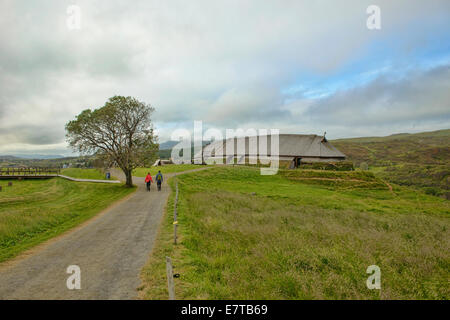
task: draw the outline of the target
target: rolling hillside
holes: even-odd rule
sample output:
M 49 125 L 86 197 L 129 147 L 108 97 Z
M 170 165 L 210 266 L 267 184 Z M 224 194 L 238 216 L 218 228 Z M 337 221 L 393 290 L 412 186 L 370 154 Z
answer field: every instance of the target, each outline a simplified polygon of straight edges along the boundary
M 450 129 L 413 134 L 398 134 L 385 137 L 372 137 L 335 140 L 331 143 L 348 156 L 348 159 L 354 162 L 356 167 L 360 166 L 364 162 L 368 164 L 369 168 L 382 178 L 394 183 L 419 187 L 424 189 L 427 193 L 445 197 L 449 200 L 450 192 Z

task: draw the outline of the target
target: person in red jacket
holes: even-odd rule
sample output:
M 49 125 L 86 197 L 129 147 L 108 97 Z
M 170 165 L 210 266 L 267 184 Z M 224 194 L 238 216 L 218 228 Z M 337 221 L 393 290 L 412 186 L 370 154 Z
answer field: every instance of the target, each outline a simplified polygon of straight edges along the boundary
M 151 176 L 150 173 L 148 173 L 145 179 L 146 184 L 147 188 L 147 191 L 150 191 L 150 186 L 153 181 Z

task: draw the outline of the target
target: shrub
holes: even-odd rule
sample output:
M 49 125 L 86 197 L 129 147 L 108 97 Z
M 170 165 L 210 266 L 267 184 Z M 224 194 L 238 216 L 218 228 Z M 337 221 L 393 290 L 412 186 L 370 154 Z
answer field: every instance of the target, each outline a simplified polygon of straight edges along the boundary
M 314 162 L 310 163 L 306 162 L 302 162 L 299 168 L 302 169 L 325 170 L 342 171 L 350 171 L 354 170 L 354 167 L 352 162 L 348 161 L 342 161 L 338 162 Z
M 438 188 L 432 187 L 426 187 L 425 189 L 424 187 L 424 192 L 427 194 L 435 196 L 439 196 L 440 194 L 440 192 Z

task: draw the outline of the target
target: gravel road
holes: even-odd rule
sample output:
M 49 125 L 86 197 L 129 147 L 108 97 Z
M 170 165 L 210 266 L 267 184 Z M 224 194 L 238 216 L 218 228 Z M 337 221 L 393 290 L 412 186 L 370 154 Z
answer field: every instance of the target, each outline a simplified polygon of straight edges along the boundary
M 0 299 L 137 299 L 137 287 L 141 284 L 139 274 L 147 259 L 152 248 L 170 190 L 169 186 L 164 182 L 160 193 L 156 189 L 156 184 L 151 186 L 151 192 L 147 192 L 144 183 L 144 178 L 134 177 L 134 182 L 138 187 L 137 191 L 77 228 L 30 251 L 9 262 L 0 265 Z M 81 289 L 68 290 L 66 283 L 70 274 L 65 273 L 69 265 L 76 265 L 80 267 L 81 273 Z M 165 175 L 165 181 L 171 175 Z

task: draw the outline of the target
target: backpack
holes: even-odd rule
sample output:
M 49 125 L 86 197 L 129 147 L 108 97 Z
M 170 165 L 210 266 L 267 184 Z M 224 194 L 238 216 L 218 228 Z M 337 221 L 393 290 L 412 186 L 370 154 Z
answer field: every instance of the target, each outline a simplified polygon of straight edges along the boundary
M 157 176 L 157 181 L 161 181 L 162 177 L 160 174 L 158 175 Z

